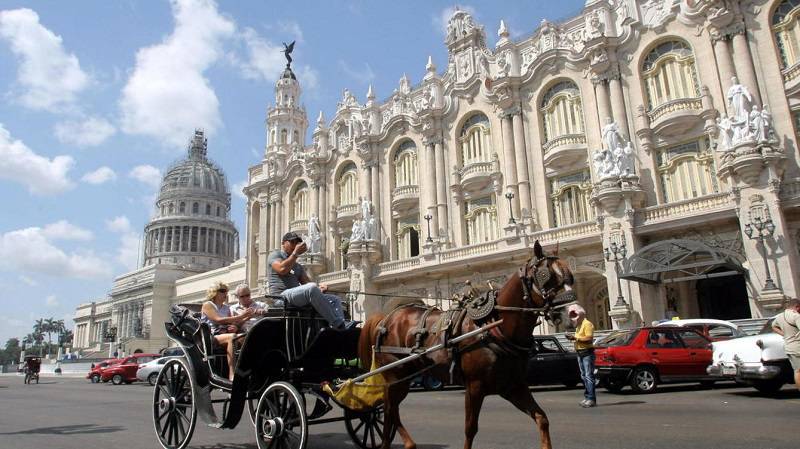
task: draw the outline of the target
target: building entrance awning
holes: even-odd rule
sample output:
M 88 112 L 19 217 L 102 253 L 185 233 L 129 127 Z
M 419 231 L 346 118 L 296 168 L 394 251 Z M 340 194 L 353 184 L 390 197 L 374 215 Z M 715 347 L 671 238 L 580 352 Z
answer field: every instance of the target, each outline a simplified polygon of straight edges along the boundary
M 622 279 L 653 284 L 678 282 L 744 274 L 746 271 L 733 253 L 726 250 L 711 247 L 699 241 L 678 239 L 653 243 L 642 248 L 623 262 L 620 277 Z

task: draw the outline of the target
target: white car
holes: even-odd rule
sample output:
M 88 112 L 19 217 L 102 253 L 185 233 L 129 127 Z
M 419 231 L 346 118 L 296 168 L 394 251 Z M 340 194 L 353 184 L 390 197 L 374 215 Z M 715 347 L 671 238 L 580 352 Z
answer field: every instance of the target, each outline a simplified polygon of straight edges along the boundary
M 779 390 L 784 384 L 793 382 L 792 370 L 785 352 L 783 337 L 772 330 L 773 319 L 769 319 L 758 334 L 724 341 L 719 341 L 712 343 L 713 350 L 712 363 L 706 370 L 710 375 L 719 375 L 732 378 L 739 382 L 750 384 L 762 393 L 773 393 Z
M 728 321 L 713 319 L 682 319 L 678 320 L 673 320 L 660 323 L 656 326 L 674 326 L 687 327 L 696 330 L 713 342 L 737 338 L 744 337 L 745 333 L 735 324 Z
M 157 377 L 164 365 L 167 361 L 176 358 L 175 356 L 171 356 L 167 357 L 162 357 L 140 365 L 136 375 L 137 379 L 141 381 L 147 381 L 151 385 L 155 385 Z

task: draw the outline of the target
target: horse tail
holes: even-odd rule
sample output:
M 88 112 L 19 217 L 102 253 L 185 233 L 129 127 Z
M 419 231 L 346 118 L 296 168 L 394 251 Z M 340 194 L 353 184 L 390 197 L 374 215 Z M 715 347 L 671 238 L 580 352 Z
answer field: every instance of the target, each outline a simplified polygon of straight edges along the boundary
M 361 332 L 359 337 L 358 350 L 362 368 L 369 370 L 372 363 L 372 347 L 376 339 L 376 328 L 384 317 L 384 314 L 375 314 L 366 321 L 362 327 Z

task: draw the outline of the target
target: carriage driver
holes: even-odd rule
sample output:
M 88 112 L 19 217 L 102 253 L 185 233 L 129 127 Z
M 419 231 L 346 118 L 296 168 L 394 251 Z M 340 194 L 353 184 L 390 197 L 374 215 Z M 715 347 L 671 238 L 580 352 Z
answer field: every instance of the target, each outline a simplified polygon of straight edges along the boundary
M 340 299 L 336 296 L 331 294 L 325 294 L 328 285 L 311 282 L 302 265 L 297 262 L 298 257 L 307 251 L 307 246 L 296 232 L 287 232 L 282 239 L 281 249 L 271 253 L 267 261 L 270 293 L 281 295 L 287 303 L 297 307 L 303 307 L 310 304 L 328 323 L 330 327 L 336 330 L 342 330 L 346 328 Z

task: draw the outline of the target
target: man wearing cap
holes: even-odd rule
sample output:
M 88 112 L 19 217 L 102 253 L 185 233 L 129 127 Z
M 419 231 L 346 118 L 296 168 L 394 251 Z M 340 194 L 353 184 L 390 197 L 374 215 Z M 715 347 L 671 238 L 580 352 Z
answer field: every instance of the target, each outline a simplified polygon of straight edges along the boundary
M 584 394 L 584 399 L 580 404 L 583 408 L 588 408 L 596 406 L 596 397 L 594 371 L 595 369 L 595 358 L 593 342 L 593 336 L 594 326 L 586 317 L 586 312 L 584 308 L 577 304 L 573 304 L 568 307 L 568 314 L 569 318 L 575 326 L 576 330 L 574 334 L 566 333 L 566 338 L 573 341 L 578 357 L 578 361 L 582 380 L 585 389 Z
M 303 307 L 310 304 L 329 324 L 331 328 L 341 330 L 345 328 L 344 317 L 340 300 L 336 295 L 325 294 L 328 285 L 311 282 L 302 265 L 297 262 L 298 257 L 307 251 L 307 246 L 296 232 L 288 232 L 282 238 L 281 249 L 271 253 L 267 260 L 269 287 L 271 294 L 281 295 L 287 303 L 297 307 Z

